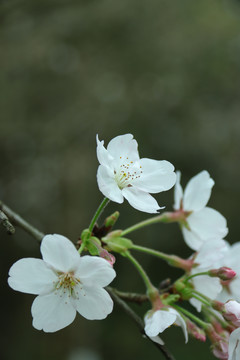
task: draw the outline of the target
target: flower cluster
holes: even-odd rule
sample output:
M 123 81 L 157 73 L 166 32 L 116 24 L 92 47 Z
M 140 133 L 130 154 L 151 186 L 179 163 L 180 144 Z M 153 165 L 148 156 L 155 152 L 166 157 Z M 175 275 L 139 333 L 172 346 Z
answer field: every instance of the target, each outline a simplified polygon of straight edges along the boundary
M 188 182 L 184 192 L 180 184 L 180 171 L 175 174 L 173 165 L 165 160 L 155 160 L 139 157 L 138 144 L 130 133 L 113 138 L 105 149 L 103 141 L 97 140 L 97 156 L 100 164 L 97 173 L 98 187 L 105 197 L 87 229 L 83 230 L 76 247 L 68 238 L 57 234 L 44 236 L 41 243 L 42 259 L 26 258 L 17 261 L 10 269 L 8 283 L 12 289 L 22 292 L 37 295 L 32 305 L 33 327 L 48 332 L 58 331 L 72 323 L 77 313 L 90 320 L 102 320 L 113 311 L 113 300 L 104 288 L 117 276 L 114 269 L 115 254 L 121 255 L 135 266 L 144 282 L 150 307 L 144 317 L 144 329 L 146 336 L 156 343 L 163 344 L 159 334 L 172 325 L 176 325 L 182 328 L 186 343 L 189 335 L 201 341 L 210 340 L 212 352 L 217 358 L 225 360 L 240 360 L 240 242 L 231 246 L 224 238 L 228 233 L 226 219 L 217 211 L 207 206 L 214 182 L 207 171 L 200 172 Z M 194 252 L 186 259 L 134 244 L 126 235 L 145 226 L 160 222 L 167 223 L 178 222 L 186 243 Z M 133 208 L 148 213 L 157 213 L 161 208 L 156 200 L 150 195 L 171 189 L 175 184 L 173 212 L 166 212 L 123 230 L 112 230 L 119 216 L 119 212 L 107 217 L 101 228 L 97 224 L 98 218 L 110 200 L 120 204 L 126 199 Z M 183 275 L 172 283 L 167 283 L 160 290 L 154 286 L 146 272 L 132 254 L 134 250 L 155 256 L 184 271 Z M 183 307 L 183 300 L 188 302 L 198 311 L 199 317 Z M 89 254 L 82 255 L 83 250 Z

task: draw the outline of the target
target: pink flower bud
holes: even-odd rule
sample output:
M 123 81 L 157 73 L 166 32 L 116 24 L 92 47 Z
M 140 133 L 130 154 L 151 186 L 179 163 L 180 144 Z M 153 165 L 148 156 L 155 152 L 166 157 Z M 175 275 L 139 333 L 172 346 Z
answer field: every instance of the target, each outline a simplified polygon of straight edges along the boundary
M 214 344 L 213 343 L 212 349 L 214 356 L 218 358 L 218 359 L 227 360 L 228 360 L 228 342 L 226 340 L 222 339 L 220 341 Z
M 204 342 L 206 341 L 206 336 L 204 330 L 200 329 L 197 325 L 188 319 L 185 319 L 187 327 L 188 333 L 198 340 Z
M 210 326 L 206 329 L 206 332 L 212 344 L 211 348 L 214 355 L 218 358 L 224 360 L 228 360 L 228 345 L 229 333 L 226 331 L 219 329 L 220 333 L 216 332 L 212 325 L 208 325 Z
M 234 278 L 236 274 L 236 272 L 230 268 L 226 267 L 222 267 L 218 269 L 215 269 L 209 270 L 209 276 L 215 277 L 219 277 L 222 280 L 227 281 L 225 280 L 230 280 Z
M 232 322 L 235 326 L 240 327 L 240 305 L 237 301 L 233 300 L 229 300 L 224 306 L 224 310 L 223 315 L 225 319 Z

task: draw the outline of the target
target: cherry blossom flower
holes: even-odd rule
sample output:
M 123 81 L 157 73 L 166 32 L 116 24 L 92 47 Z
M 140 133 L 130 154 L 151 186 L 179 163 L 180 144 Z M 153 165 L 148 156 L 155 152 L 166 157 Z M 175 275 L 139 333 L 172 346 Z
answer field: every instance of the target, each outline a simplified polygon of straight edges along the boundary
M 149 193 L 157 193 L 168 190 L 174 186 L 176 179 L 176 175 L 174 172 L 174 166 L 169 162 L 164 160 L 160 161 L 146 158 L 140 159 L 138 151 L 138 145 L 132 134 L 127 134 L 114 137 L 105 149 L 104 145 L 104 141 L 99 141 L 97 136 L 97 156 L 100 164 L 98 169 L 97 176 L 98 185 L 100 190 L 104 196 L 117 203 L 123 203 L 125 197 L 131 205 L 138 210 L 150 213 L 156 213 L 160 208 L 157 202 Z
M 229 338 L 228 356 L 228 360 L 239 360 L 240 358 L 240 327 L 232 332 Z
M 38 295 L 33 302 L 31 310 L 33 318 L 33 325 L 36 329 L 48 332 L 55 332 L 69 325 L 75 318 L 77 312 L 87 319 L 92 320 L 103 319 L 113 310 L 113 303 L 107 291 L 102 288 L 106 286 L 114 279 L 116 274 L 111 265 L 105 260 L 101 258 L 93 256 L 80 256 L 72 242 L 65 237 L 60 235 L 55 234 L 53 235 L 46 235 L 43 239 L 41 245 L 41 251 L 43 259 L 25 258 L 18 261 L 10 268 L 8 283 L 12 289 L 22 292 Z
M 198 266 L 192 268 L 190 275 L 193 275 L 199 273 L 206 272 L 215 267 L 217 263 L 223 259 L 228 250 L 228 246 L 226 241 L 220 239 L 216 239 L 209 242 L 203 244 L 194 259 L 194 264 Z M 201 275 L 192 278 L 191 281 L 194 287 L 194 289 L 209 297 L 211 299 L 215 299 L 222 290 L 221 280 L 217 277 L 211 277 L 207 275 Z M 190 298 L 190 303 L 198 310 L 196 311 L 201 311 L 202 306 L 201 302 L 194 298 Z
M 216 238 L 223 238 L 227 235 L 228 231 L 226 224 L 226 219 L 217 211 L 206 206 L 210 197 L 212 188 L 214 184 L 214 182 L 207 171 L 202 171 L 191 179 L 190 180 L 187 185 L 184 192 L 180 184 L 180 172 L 177 173 L 177 178 L 174 195 L 174 209 L 177 211 L 187 212 L 186 218 L 187 226 L 183 222 L 182 230 L 184 239 L 188 246 L 194 250 L 198 250 L 204 242 Z
M 185 338 L 185 342 L 189 341 L 188 340 L 187 326 L 184 320 L 181 316 L 175 309 L 169 307 L 164 309 L 160 309 L 155 311 L 152 310 L 148 311 L 144 318 L 145 326 L 145 332 L 149 337 L 153 339 L 160 333 L 161 333 L 167 328 L 171 325 L 175 323 L 177 325 L 181 326 L 183 330 Z

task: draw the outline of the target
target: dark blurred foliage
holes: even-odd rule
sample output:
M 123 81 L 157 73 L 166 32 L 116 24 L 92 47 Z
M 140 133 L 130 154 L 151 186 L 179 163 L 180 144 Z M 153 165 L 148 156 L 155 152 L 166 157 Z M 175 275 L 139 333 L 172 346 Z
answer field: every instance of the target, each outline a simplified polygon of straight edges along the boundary
M 240 169 L 239 165 L 240 101 L 240 11 L 237 2 L 214 0 L 193 1 L 137 0 L 128 1 L 98 0 L 41 0 L 2 0 L 0 4 L 1 31 L 0 36 L 0 79 L 1 95 L 0 146 L 1 162 L 0 191 L 1 199 L 45 233 L 61 233 L 76 241 L 82 229 L 88 226 L 91 217 L 102 198 L 96 183 L 97 161 L 95 151 L 95 133 L 107 142 L 114 136 L 130 132 L 138 139 L 141 157 L 170 160 L 182 173 L 183 183 L 203 169 L 208 170 L 216 182 L 209 204 L 226 216 L 230 230 L 228 237 L 229 242 L 238 241 L 238 209 Z M 47 335 L 32 328 L 30 309 L 33 296 L 14 292 L 6 284 L 8 270 L 14 261 L 23 257 L 40 257 L 39 247 L 36 241 L 19 229 L 13 237 L 7 236 L 1 227 L 0 232 L 2 248 L 1 255 L 1 359 L 96 360 L 119 359 L 162 359 L 161 354 L 139 334 L 131 320 L 116 306 L 113 313 L 104 321 L 88 321 L 78 316 L 72 325 L 57 333 Z M 133 241 L 187 257 L 191 252 L 184 243 L 178 226 L 156 225 L 132 235 Z M 208 344 L 201 344 L 191 339 L 186 346 L 180 329 L 171 327 L 162 335 L 178 359 L 213 360 Z M 113 284 L 123 290 L 145 291 L 136 271 L 122 258 L 118 258 L 116 268 L 118 275 Z M 159 260 L 137 254 L 156 285 L 166 277 L 176 278 L 182 273 L 171 269 Z M 126 202 L 122 205 L 111 203 L 105 215 L 119 209 L 122 213 L 116 228 L 124 228 L 149 216 L 133 209 Z M 173 202 L 173 191 L 156 195 L 157 200 L 170 210 Z M 135 306 L 136 311 L 143 316 L 148 306 Z

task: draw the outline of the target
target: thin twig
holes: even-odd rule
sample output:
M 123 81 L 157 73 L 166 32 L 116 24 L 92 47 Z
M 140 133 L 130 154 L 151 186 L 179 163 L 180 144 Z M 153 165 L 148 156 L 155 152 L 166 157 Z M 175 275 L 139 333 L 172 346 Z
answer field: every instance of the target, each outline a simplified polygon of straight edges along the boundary
M 144 324 L 142 320 L 119 296 L 120 294 L 124 299 L 124 295 L 127 301 L 136 301 L 137 299 L 142 302 L 146 300 L 144 295 L 136 294 L 127 294 L 128 296 L 126 298 L 126 293 L 123 293 L 114 289 L 110 287 L 106 287 L 107 290 L 114 301 L 117 304 L 126 312 L 128 316 L 132 318 L 137 325 L 142 335 L 146 337 L 149 341 L 159 349 L 164 356 L 166 360 L 176 360 L 166 347 L 155 342 L 145 334 L 144 328 Z M 44 233 L 41 232 L 22 218 L 22 217 L 12 210 L 1 201 L 0 202 L 0 213 L 2 213 L 3 218 L 0 218 L 1 222 L 5 221 L 9 221 L 8 227 L 12 223 L 17 226 L 21 228 L 31 235 L 40 242 L 44 236 Z
M 14 226 L 13 226 L 4 212 L 0 210 L 0 222 L 3 226 L 6 229 L 7 233 L 11 235 L 15 233 L 15 229 Z
M 144 336 L 154 345 L 161 351 L 164 356 L 166 360 L 175 360 L 174 356 L 173 356 L 165 346 L 155 342 L 149 337 L 146 334 L 144 330 L 144 324 L 141 318 L 127 305 L 125 301 L 124 301 L 119 297 L 114 289 L 110 287 L 107 287 L 106 289 L 116 304 L 123 309 L 126 313 L 137 325 L 142 335 Z
M 131 293 L 127 292 L 123 292 L 116 289 L 112 289 L 117 296 L 123 300 L 128 302 L 132 302 L 140 304 L 149 300 L 148 296 L 144 294 Z
M 0 202 L 0 209 L 2 213 L 4 213 L 9 220 L 9 224 L 11 224 L 11 223 L 21 228 L 31 235 L 37 240 L 40 242 L 44 236 L 44 234 L 38 230 L 33 226 L 30 224 L 19 215 L 15 212 L 12 210 L 1 201 Z

